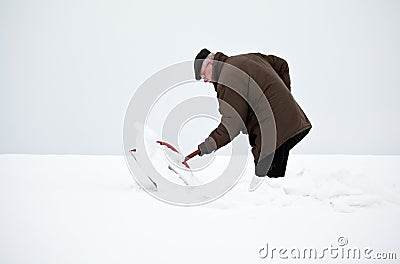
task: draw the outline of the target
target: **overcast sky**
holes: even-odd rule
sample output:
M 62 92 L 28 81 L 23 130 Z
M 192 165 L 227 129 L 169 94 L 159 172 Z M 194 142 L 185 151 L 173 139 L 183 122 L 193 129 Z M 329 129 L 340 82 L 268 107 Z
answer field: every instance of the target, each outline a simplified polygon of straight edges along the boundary
M 236 3 L 229 1 L 158 1 L 144 1 L 136 2 L 123 0 L 109 1 L 79 0 L 66 1 L 52 0 L 1 0 L 0 8 L 0 153 L 77 154 L 121 154 L 123 122 L 126 109 L 135 91 L 147 78 L 172 64 L 193 59 L 199 50 L 204 47 L 230 55 L 253 52 L 277 55 L 287 60 L 290 67 L 293 95 L 314 126 L 310 134 L 293 150 L 296 154 L 400 154 L 399 96 L 398 63 L 400 59 L 400 3 L 395 1 L 247 1 Z M 193 92 L 213 97 L 215 93 L 211 85 L 193 84 Z M 199 128 L 193 120 L 185 129 L 186 133 L 198 129 L 207 134 L 216 123 L 205 124 Z M 180 140 L 195 148 L 201 140 L 199 133 L 192 137 L 186 136 Z

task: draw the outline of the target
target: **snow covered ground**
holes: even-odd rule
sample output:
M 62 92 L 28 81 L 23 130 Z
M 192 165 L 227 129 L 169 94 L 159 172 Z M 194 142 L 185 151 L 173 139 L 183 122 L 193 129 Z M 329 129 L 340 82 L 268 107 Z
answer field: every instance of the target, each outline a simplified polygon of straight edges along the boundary
M 287 176 L 280 179 L 269 179 L 252 194 L 247 191 L 254 167 L 250 161 L 244 175 L 236 186 L 223 197 L 211 203 L 197 207 L 178 207 L 161 202 L 140 189 L 131 176 L 123 156 L 41 155 L 0 155 L 0 263 L 130 263 L 320 263 L 398 263 L 400 256 L 400 156 L 290 155 Z M 370 249 L 368 260 L 346 259 L 336 253 L 348 248 Z M 323 260 L 294 259 L 295 253 L 314 247 L 320 257 L 327 247 Z M 387 255 L 378 253 L 396 253 L 397 260 L 373 259 Z M 271 248 L 276 249 L 272 257 Z

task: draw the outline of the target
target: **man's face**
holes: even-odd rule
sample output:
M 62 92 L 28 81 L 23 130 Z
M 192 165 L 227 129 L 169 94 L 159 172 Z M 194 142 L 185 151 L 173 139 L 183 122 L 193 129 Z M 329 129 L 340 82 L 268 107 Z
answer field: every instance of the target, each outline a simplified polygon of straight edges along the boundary
M 212 72 L 212 68 L 213 60 L 210 59 L 206 59 L 203 64 L 201 70 L 201 77 L 204 81 L 205 82 L 211 82 Z

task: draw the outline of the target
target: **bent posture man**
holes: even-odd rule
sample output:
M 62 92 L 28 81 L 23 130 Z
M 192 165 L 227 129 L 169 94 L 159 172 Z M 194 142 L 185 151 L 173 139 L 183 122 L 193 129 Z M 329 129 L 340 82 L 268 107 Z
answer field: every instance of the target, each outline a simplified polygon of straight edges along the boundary
M 208 154 L 227 144 L 242 131 L 248 134 L 255 165 L 255 175 L 250 184 L 249 190 L 253 191 L 261 184 L 265 176 L 272 177 L 283 177 L 285 174 L 289 151 L 308 134 L 312 126 L 310 122 L 291 94 L 291 85 L 288 65 L 286 61 L 276 56 L 257 53 L 242 54 L 234 56 L 227 56 L 221 52 L 213 53 L 206 49 L 202 49 L 197 55 L 194 62 L 195 80 L 202 80 L 213 84 L 219 100 L 219 111 L 222 116 L 221 122 L 198 147 L 201 155 Z M 271 126 L 272 122 L 275 133 L 263 133 L 265 127 Z M 271 114 L 260 109 L 268 104 Z M 271 150 L 271 140 L 267 137 L 273 137 L 273 147 Z M 264 95 L 267 100 L 260 100 Z M 228 104 L 230 108 L 223 105 Z

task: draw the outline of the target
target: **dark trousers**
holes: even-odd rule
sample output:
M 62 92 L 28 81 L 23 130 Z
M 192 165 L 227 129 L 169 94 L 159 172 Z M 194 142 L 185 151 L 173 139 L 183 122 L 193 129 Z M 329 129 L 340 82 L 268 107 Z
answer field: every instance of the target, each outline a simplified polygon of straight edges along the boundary
M 285 175 L 289 153 L 289 151 L 307 135 L 310 129 L 304 131 L 291 138 L 284 143 L 278 148 L 276 149 L 274 153 L 270 155 L 259 161 L 255 168 L 255 172 L 256 176 L 263 177 L 267 176 L 273 178 L 284 177 Z
M 259 161 L 255 169 L 256 176 L 263 177 L 267 176 L 273 178 L 284 177 L 287 165 L 288 158 L 290 149 L 289 150 L 288 142 L 285 142 L 272 154 Z

